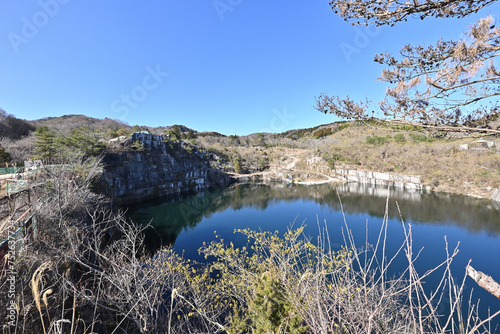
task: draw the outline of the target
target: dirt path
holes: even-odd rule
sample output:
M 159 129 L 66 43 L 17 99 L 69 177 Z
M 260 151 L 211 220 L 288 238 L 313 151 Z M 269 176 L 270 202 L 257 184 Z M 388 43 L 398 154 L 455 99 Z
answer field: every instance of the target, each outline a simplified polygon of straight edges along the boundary
M 292 159 L 293 161 L 286 166 L 286 168 L 290 169 L 294 169 L 296 164 L 300 159 L 294 156 L 288 154 L 284 154 L 284 156 L 286 156 Z
M 325 174 L 318 172 L 314 172 L 303 170 L 298 170 L 295 172 L 300 173 L 313 174 L 318 175 L 325 178 L 327 180 L 321 180 L 301 181 L 297 181 L 294 183 L 300 184 L 304 184 L 308 185 L 315 184 L 319 184 L 332 182 L 341 183 L 345 182 L 345 181 L 338 178 L 335 178 Z
M 297 184 L 302 184 L 307 185 L 327 183 L 333 182 L 340 183 L 345 181 L 338 178 L 332 177 L 329 175 L 315 171 L 305 170 L 295 170 L 292 174 L 289 170 L 289 165 L 287 165 L 286 169 L 281 169 L 270 171 L 257 172 L 246 174 L 241 174 L 229 173 L 230 176 L 236 179 L 245 179 L 257 177 L 261 177 L 264 179 L 274 180 L 278 179 L 285 182 L 293 182 Z M 298 181 L 294 178 L 290 179 L 284 175 L 297 174 L 307 175 L 306 180 Z M 296 158 L 295 162 L 300 159 Z

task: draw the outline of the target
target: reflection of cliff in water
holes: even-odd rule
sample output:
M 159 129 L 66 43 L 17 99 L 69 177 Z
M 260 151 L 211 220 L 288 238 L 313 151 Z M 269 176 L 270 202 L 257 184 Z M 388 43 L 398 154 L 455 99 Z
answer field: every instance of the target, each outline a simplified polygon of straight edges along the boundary
M 445 193 L 431 193 L 411 192 L 393 188 L 377 188 L 355 183 L 339 185 L 338 190 L 341 197 L 345 213 L 367 213 L 373 216 L 383 217 L 387 195 L 389 195 L 389 217 L 398 219 L 402 216 L 406 222 L 416 222 L 446 225 L 451 224 L 464 228 L 471 232 L 478 231 L 484 231 L 494 234 L 500 234 L 500 206 L 493 201 Z
M 141 223 L 151 222 L 157 232 L 149 231 L 148 242 L 154 242 L 153 247 L 174 242 L 178 234 L 185 228 L 193 228 L 205 217 L 210 217 L 213 213 L 222 212 L 228 209 L 237 210 L 248 207 L 264 210 L 274 203 L 282 201 L 291 202 L 303 199 L 310 200 L 338 211 L 341 211 L 340 197 L 343 209 L 346 214 L 366 214 L 380 218 L 384 215 L 387 197 L 389 196 L 389 217 L 399 219 L 398 205 L 404 221 L 438 224 L 455 224 L 472 231 L 482 230 L 495 234 L 500 234 L 500 210 L 491 201 L 447 194 L 411 192 L 393 188 L 379 188 L 356 183 L 345 184 L 295 185 L 277 183 L 275 184 L 238 184 L 222 190 L 201 193 L 181 199 L 160 203 L 154 203 L 131 210 L 129 216 L 135 221 Z M 162 243 L 155 235 L 161 236 Z

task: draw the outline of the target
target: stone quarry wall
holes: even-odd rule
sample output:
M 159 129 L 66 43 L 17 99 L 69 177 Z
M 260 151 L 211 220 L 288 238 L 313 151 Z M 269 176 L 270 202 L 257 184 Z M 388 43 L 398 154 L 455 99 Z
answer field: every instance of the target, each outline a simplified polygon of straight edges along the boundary
M 495 189 L 492 194 L 490 199 L 494 201 L 500 202 L 500 189 Z
M 422 196 L 425 192 L 419 191 L 409 191 L 403 188 L 390 187 L 381 187 L 371 186 L 370 184 L 362 183 L 349 182 L 347 183 L 339 184 L 337 187 L 339 190 L 353 194 L 367 195 L 371 197 L 388 198 L 388 197 L 395 198 L 399 200 L 407 200 L 413 202 L 419 202 Z
M 182 194 L 203 191 L 210 188 L 227 186 L 233 181 L 225 174 L 217 170 L 210 169 L 207 161 L 194 154 L 188 154 L 182 151 L 178 154 L 172 155 L 153 148 L 145 151 L 125 151 L 109 153 L 103 158 L 104 170 L 103 175 L 99 184 L 100 191 L 113 199 L 115 203 L 122 205 L 142 202 L 163 197 L 174 197 Z
M 375 172 L 355 170 L 345 169 L 335 169 L 336 176 L 349 182 L 355 182 L 363 184 L 368 184 L 376 186 L 391 187 L 399 188 L 409 190 L 420 190 L 430 191 L 432 187 L 423 185 L 421 182 L 421 177 L 419 176 L 388 173 Z M 500 202 L 500 189 L 493 189 L 490 199 L 497 202 Z
M 344 169 L 335 169 L 336 176 L 344 179 L 347 181 L 355 182 L 377 186 L 388 186 L 405 189 L 414 190 L 423 190 L 424 186 L 422 185 L 420 176 L 407 175 L 388 173 L 375 172 Z

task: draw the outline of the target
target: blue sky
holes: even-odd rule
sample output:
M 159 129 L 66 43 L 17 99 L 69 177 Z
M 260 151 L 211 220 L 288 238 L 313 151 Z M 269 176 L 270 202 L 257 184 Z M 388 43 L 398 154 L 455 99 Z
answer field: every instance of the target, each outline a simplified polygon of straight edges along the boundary
M 20 118 L 31 119 L 69 114 L 84 114 L 90 117 L 119 119 L 132 125 L 164 126 L 182 124 L 197 130 L 243 135 L 260 131 L 277 132 L 327 123 L 337 120 L 331 115 L 324 115 L 313 108 L 316 96 L 323 92 L 360 99 L 368 98 L 376 102 L 383 97 L 386 85 L 376 80 L 383 68 L 373 62 L 374 54 L 386 51 L 396 52 L 407 43 L 431 43 L 439 38 L 456 39 L 469 26 L 482 16 L 500 14 L 499 2 L 477 14 L 461 20 L 417 20 L 391 27 L 379 28 L 353 27 L 331 11 L 327 0 L 305 2 L 277 0 L 197 0 L 103 1 L 51 0 L 29 1 L 0 0 L 0 108 Z

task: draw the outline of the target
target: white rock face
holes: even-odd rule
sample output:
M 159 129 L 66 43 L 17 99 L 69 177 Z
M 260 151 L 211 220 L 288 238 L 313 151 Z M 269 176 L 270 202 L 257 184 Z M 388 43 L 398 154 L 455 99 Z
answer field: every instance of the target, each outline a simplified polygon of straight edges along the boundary
M 498 201 L 500 202 L 500 189 L 495 189 L 491 197 L 491 200 Z
M 410 175 L 406 175 L 391 173 L 385 173 L 355 170 L 341 169 L 335 169 L 335 175 L 348 181 L 381 186 L 391 186 L 399 188 L 415 190 L 422 190 L 423 188 L 420 176 Z

